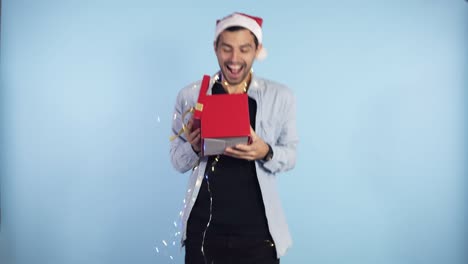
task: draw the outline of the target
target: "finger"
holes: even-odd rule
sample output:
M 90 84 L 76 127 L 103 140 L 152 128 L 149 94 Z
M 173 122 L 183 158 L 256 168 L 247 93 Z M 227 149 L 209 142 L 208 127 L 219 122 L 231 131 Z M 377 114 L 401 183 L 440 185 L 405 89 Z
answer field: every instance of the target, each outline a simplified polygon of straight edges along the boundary
M 253 149 L 254 148 L 250 145 L 242 144 L 238 144 L 234 146 L 233 149 L 236 150 L 244 152 L 252 151 Z
M 200 134 L 199 134 L 197 135 L 193 138 L 192 144 L 193 142 L 193 144 L 197 144 L 197 146 L 200 142 L 201 138 L 200 139 Z
M 239 159 L 249 160 L 253 160 L 255 158 L 251 155 L 246 153 L 241 152 L 229 151 L 230 152 L 225 152 L 224 155 L 232 157 Z
M 252 157 L 253 155 L 252 151 L 248 150 L 244 150 L 234 147 L 230 147 L 225 149 L 225 155 L 227 155 L 238 158 L 247 159 L 249 158 L 247 157 Z
M 232 147 L 227 147 L 229 148 L 226 148 L 224 153 L 226 154 L 224 155 L 228 155 L 231 156 L 236 157 L 240 156 L 243 152 L 239 151 Z
M 200 139 L 201 137 L 199 133 L 198 134 L 196 133 L 191 133 L 189 138 L 189 142 L 192 144 L 198 144 L 200 143 Z
M 190 134 L 192 137 L 196 137 L 195 136 L 200 134 L 200 129 L 198 128 L 196 129 L 195 130 L 190 132 Z
M 186 137 L 189 142 L 192 142 L 194 137 L 196 136 L 196 132 L 195 134 L 194 131 L 190 131 L 188 128 L 185 132 Z
M 257 135 L 251 125 L 250 127 L 250 131 L 252 139 L 253 141 L 257 136 Z
M 192 146 L 192 148 L 196 151 L 200 151 L 201 145 L 200 146 L 201 141 L 201 137 L 199 133 L 198 135 L 193 136 L 190 141 L 189 141 Z

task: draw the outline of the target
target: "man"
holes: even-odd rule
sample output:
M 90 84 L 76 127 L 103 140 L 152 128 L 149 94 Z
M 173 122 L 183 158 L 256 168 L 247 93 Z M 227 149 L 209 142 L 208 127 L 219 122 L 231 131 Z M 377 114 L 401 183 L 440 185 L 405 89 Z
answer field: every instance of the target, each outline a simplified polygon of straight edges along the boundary
M 185 263 L 279 263 L 279 258 L 285 254 L 292 241 L 280 202 L 276 184 L 277 174 L 295 167 L 297 138 L 296 131 L 295 99 L 288 88 L 272 81 L 261 78 L 253 74 L 251 69 L 255 59 L 264 56 L 261 18 L 239 13 L 235 13 L 217 21 L 215 33 L 214 48 L 220 69 L 210 83 L 208 94 L 225 94 L 248 93 L 252 143 L 226 148 L 223 155 L 204 157 L 200 155 L 201 146 L 200 129 L 193 129 L 193 119 L 189 119 L 184 135 L 173 140 L 171 144 L 171 160 L 174 167 L 182 173 L 192 169 L 189 181 L 182 218 L 183 230 L 182 241 L 186 248 Z M 172 128 L 175 135 L 183 126 L 183 116 L 197 101 L 201 82 L 199 81 L 181 90 L 178 94 Z

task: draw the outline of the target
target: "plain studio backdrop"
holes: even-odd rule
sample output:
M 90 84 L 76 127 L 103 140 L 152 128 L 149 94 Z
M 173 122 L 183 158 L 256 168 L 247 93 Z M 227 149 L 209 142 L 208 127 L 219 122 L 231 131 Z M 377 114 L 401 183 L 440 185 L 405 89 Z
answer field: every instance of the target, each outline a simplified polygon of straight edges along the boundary
M 386 264 L 467 264 L 467 201 L 468 195 L 466 137 L 467 132 L 468 40 L 468 2 L 461 0 L 363 1 L 290 1 L 279 3 L 268 1 L 167 1 L 142 0 L 128 1 L 3 0 L 1 11 L 0 167 L 1 186 L 0 264 L 65 264 L 184 263 L 177 231 L 188 175 L 175 172 L 169 161 L 169 135 L 176 95 L 182 87 L 218 69 L 212 46 L 215 20 L 236 10 L 264 17 L 264 43 L 270 55 L 265 61 L 254 63 L 255 74 L 289 85 L 297 97 L 299 143 L 297 168 L 279 176 L 280 194 L 295 243 L 281 263 Z

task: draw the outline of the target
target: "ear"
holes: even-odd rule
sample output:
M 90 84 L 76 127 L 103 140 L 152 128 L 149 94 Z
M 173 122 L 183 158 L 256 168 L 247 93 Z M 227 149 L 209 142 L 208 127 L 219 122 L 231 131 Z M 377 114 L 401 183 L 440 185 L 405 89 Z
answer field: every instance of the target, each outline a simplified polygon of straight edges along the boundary
M 216 51 L 216 44 L 217 46 L 216 39 L 213 43 L 213 48 L 216 54 L 217 49 Z

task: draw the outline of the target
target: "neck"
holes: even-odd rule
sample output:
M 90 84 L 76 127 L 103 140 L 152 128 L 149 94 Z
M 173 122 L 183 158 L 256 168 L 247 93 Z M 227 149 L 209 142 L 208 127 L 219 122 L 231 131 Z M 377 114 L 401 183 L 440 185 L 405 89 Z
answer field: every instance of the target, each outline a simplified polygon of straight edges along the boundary
M 222 82 L 221 82 L 225 90 L 230 94 L 246 93 L 248 89 L 250 83 L 251 77 L 251 71 L 246 78 L 240 83 L 235 85 L 230 84 L 229 82 L 223 79 Z

